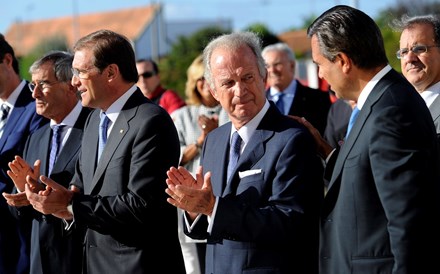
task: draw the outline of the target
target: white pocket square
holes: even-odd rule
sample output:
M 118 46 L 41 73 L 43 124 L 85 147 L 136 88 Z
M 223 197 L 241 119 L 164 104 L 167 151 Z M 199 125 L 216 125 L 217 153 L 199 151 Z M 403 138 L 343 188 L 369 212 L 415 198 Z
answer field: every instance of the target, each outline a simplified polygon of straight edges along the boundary
M 241 179 L 248 176 L 258 174 L 259 174 L 263 171 L 260 169 L 255 169 L 253 170 L 248 170 L 239 172 L 239 175 L 240 179 Z

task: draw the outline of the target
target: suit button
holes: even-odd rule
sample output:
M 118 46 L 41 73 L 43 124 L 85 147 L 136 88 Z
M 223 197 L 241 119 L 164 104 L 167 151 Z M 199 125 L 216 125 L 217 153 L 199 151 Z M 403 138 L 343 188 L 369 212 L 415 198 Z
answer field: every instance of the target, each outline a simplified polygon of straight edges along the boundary
M 332 219 L 328 219 L 325 221 L 329 222 L 332 222 Z

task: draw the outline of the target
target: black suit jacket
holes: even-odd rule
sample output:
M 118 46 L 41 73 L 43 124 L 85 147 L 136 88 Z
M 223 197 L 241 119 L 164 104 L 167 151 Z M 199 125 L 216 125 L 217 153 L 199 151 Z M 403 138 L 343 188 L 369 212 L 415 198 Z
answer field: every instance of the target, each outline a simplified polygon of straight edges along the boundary
M 296 79 L 297 87 L 293 101 L 288 113 L 288 115 L 292 115 L 301 117 L 305 117 L 314 127 L 318 129 L 322 136 L 323 135 L 327 122 L 327 118 L 328 112 L 332 103 L 330 99 L 329 92 L 317 89 L 311 88 L 302 84 Z M 269 99 L 269 90 L 266 91 L 267 97 Z
M 177 166 L 179 161 L 180 147 L 177 132 L 171 117 L 164 109 L 146 98 L 138 88 L 125 104 L 113 126 L 100 160 L 96 166 L 98 144 L 99 110 L 93 111 L 86 123 L 80 154 L 73 183 L 81 188 L 84 193 L 74 197 L 72 206 L 75 220 L 78 224 L 87 226 L 84 244 L 85 250 L 85 260 L 84 271 L 89 274 L 118 273 L 143 274 L 154 270 L 166 273 L 185 273 L 182 254 L 177 233 L 177 209 L 166 202 L 166 172 L 172 166 Z M 164 258 L 168 263 L 163 264 Z
M 429 111 L 421 97 L 407 81 L 395 71 L 391 69 L 376 85 L 368 96 L 348 137 L 338 153 L 334 166 L 327 165 L 333 172 L 323 206 L 321 223 L 320 274 L 361 273 L 434 273 L 438 265 L 439 228 L 436 216 L 440 216 L 439 207 L 439 159 L 435 128 Z
M 10 207 L 15 212 L 22 222 L 27 219 L 31 219 L 32 225 L 30 258 L 31 261 L 30 274 L 55 274 L 59 273 L 70 274 L 74 274 L 81 273 L 82 251 L 82 244 L 84 233 L 84 229 L 80 227 L 75 228 L 68 231 L 64 229 L 64 224 L 62 220 L 51 215 L 45 215 L 33 210 L 32 206 L 22 208 Z M 76 122 L 73 127 L 66 143 L 59 155 L 50 176 L 54 180 L 63 186 L 68 187 L 74 174 L 76 162 L 79 154 L 85 121 L 90 112 L 89 108 L 83 108 Z M 49 124 L 48 124 L 38 130 L 28 138 L 24 152 L 24 158 L 28 164 L 33 165 L 37 159 L 41 159 L 41 167 L 40 174 L 47 176 L 50 153 L 52 131 Z

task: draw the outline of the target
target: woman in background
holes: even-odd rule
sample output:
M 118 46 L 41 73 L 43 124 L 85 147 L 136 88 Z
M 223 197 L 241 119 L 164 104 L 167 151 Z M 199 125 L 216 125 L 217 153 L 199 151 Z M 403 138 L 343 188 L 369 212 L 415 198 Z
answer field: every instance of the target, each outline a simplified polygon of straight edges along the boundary
M 228 116 L 219 103 L 211 94 L 209 87 L 203 76 L 204 72 L 204 68 L 202 56 L 200 55 L 192 62 L 187 71 L 187 79 L 185 91 L 187 105 L 174 111 L 171 115 L 177 128 L 180 144 L 181 153 L 180 164 L 190 171 L 195 176 L 196 170 L 199 165 L 200 159 L 200 151 L 207 134 L 219 126 L 229 121 Z M 188 237 L 183 233 L 183 222 L 182 217 L 183 211 L 179 209 L 178 213 L 179 225 L 179 237 L 185 262 L 186 270 L 188 274 L 193 274 L 204 273 L 206 241 L 202 240 L 195 240 Z

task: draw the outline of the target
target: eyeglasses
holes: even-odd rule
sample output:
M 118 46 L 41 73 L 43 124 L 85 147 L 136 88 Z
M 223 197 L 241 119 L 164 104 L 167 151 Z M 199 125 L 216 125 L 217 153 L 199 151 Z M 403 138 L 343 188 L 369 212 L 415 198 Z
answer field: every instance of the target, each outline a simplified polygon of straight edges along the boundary
M 97 67 L 92 67 L 94 68 L 86 69 L 82 70 L 74 68 L 71 68 L 71 70 L 73 74 L 73 76 L 77 77 L 81 79 L 88 79 L 89 76 L 88 73 L 89 72 Z
M 40 81 L 36 83 L 29 83 L 28 86 L 31 92 L 32 92 L 37 88 L 38 88 L 42 91 L 51 87 L 56 84 L 61 82 L 62 81 L 51 82 L 53 83 L 46 81 Z
M 157 74 L 153 71 L 148 71 L 146 72 L 145 72 L 141 74 L 139 74 L 139 78 L 141 77 L 146 78 L 146 79 L 151 77 Z
M 418 56 L 419 55 L 427 52 L 429 48 L 436 47 L 440 47 L 439 45 L 433 45 L 429 46 L 423 45 L 417 45 L 410 48 L 403 48 L 397 51 L 396 54 L 397 58 L 400 59 L 405 57 L 409 52 L 410 51 L 416 55 Z

